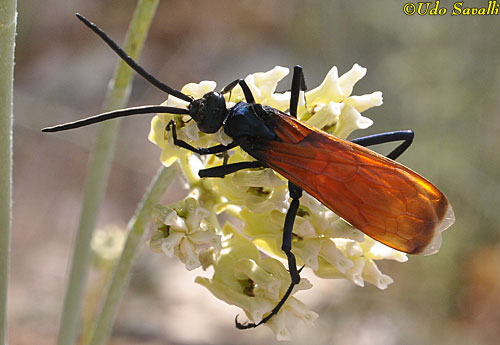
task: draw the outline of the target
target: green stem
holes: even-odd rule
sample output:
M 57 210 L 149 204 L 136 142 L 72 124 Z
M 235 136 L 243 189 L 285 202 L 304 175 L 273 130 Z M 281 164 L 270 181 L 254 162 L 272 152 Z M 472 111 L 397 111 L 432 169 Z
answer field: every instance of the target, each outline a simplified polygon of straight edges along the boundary
M 6 344 L 6 331 L 7 299 L 10 253 L 10 235 L 12 220 L 12 136 L 13 114 L 13 94 L 14 60 L 15 36 L 17 21 L 17 0 L 7 0 L 2 2 L 0 12 L 0 345 Z
M 113 120 L 103 123 L 99 128 L 95 146 L 90 161 L 85 187 L 79 226 L 75 242 L 75 249 L 73 255 L 69 280 L 65 296 L 58 339 L 58 345 L 67 345 L 74 344 L 77 336 L 81 305 L 90 258 L 90 243 L 94 229 L 96 225 L 100 207 L 106 187 L 112 159 L 114 152 L 120 121 Z M 132 58 L 137 58 L 142 48 L 159 0 L 139 0 L 125 40 L 124 48 Z M 133 72 L 124 62 L 120 61 L 115 70 L 114 76 L 110 84 L 106 99 L 106 110 L 124 107 L 128 99 Z
M 107 288 L 106 295 L 97 319 L 90 344 L 95 345 L 103 344 L 108 338 L 111 331 L 113 322 L 118 308 L 119 303 L 127 287 L 133 260 L 144 233 L 145 228 L 151 219 L 152 210 L 154 205 L 157 204 L 169 185 L 181 170 L 177 162 L 169 168 L 161 167 L 143 198 L 136 211 L 134 216 L 130 221 L 127 227 L 128 236 L 121 255 L 113 271 L 112 278 L 110 283 Z

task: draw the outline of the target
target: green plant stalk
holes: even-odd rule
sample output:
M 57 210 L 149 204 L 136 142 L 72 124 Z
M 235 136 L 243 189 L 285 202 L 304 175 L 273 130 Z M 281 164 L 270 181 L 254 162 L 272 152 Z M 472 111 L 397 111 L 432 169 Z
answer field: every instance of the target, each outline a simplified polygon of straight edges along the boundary
M 128 224 L 127 229 L 128 236 L 120 257 L 113 270 L 111 281 L 107 287 L 106 294 L 92 333 L 90 345 L 100 345 L 106 342 L 111 332 L 112 327 L 117 311 L 119 303 L 128 285 L 133 260 L 143 237 L 146 225 L 151 221 L 152 209 L 159 201 L 161 197 L 166 191 L 168 187 L 175 177 L 181 171 L 178 162 L 167 168 L 162 166 L 157 173 L 138 207 L 133 217 Z
M 12 220 L 12 155 L 13 101 L 14 60 L 15 38 L 17 19 L 17 0 L 5 0 L 0 6 L 0 345 L 6 344 L 7 304 L 7 297 L 10 255 L 10 235 Z
M 111 165 L 112 157 L 114 153 L 120 121 L 114 120 L 101 124 L 98 133 L 95 146 L 90 159 L 88 172 L 85 187 L 79 226 L 77 233 L 67 289 L 65 295 L 58 338 L 58 345 L 70 345 L 75 343 L 77 334 L 83 295 L 91 254 L 90 245 L 92 235 L 96 225 L 100 207 L 106 187 Z M 124 49 L 133 58 L 137 58 L 143 46 L 152 19 L 156 10 L 159 0 L 139 0 L 125 40 Z M 124 62 L 120 61 L 116 67 L 112 81 L 110 82 L 104 109 L 109 110 L 124 107 L 128 99 L 133 72 Z

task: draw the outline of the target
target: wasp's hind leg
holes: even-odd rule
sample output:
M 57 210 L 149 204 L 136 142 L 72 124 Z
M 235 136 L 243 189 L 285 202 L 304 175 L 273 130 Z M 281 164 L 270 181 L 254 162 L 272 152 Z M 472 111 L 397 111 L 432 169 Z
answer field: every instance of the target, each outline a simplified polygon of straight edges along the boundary
M 395 131 L 372 135 L 351 140 L 351 142 L 358 144 L 362 146 L 368 146 L 386 143 L 396 141 L 404 141 L 386 156 L 394 161 L 405 151 L 409 148 L 413 141 L 414 136 L 414 132 L 411 130 L 401 130 L 399 131 Z
M 278 303 L 267 316 L 257 323 L 239 323 L 237 319 L 235 319 L 235 324 L 238 329 L 243 329 L 254 328 L 266 322 L 279 312 L 279 311 L 293 291 L 294 286 L 300 282 L 300 272 L 302 269 L 297 269 L 296 260 L 295 255 L 291 252 L 292 246 L 292 239 L 293 233 L 292 233 L 294 222 L 300 203 L 299 199 L 302 195 L 302 189 L 290 182 L 288 183 L 290 195 L 292 201 L 286 215 L 284 224 L 282 245 L 281 249 L 285 252 L 288 260 L 289 271 L 291 279 L 291 283 L 284 295 Z

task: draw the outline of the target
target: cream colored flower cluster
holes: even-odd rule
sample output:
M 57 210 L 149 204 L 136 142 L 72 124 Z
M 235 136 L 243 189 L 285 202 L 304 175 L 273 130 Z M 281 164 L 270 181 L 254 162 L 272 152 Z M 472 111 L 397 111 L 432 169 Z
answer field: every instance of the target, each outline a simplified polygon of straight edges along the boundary
M 197 172 L 201 169 L 222 165 L 224 160 L 230 163 L 254 159 L 237 147 L 227 155 L 200 157 L 174 145 L 166 126 L 172 119 L 176 121 L 179 138 L 196 147 L 208 147 L 232 142 L 222 129 L 212 135 L 199 132 L 195 122 L 187 116 L 160 114 L 152 120 L 150 140 L 162 149 L 161 160 L 167 166 L 179 159 L 192 194 L 183 201 L 170 207 L 159 206 L 154 213 L 156 229 L 150 241 L 151 248 L 169 255 L 176 255 L 189 268 L 214 266 L 213 278 L 198 277 L 196 281 L 206 287 L 218 298 L 242 308 L 251 321 L 257 323 L 274 308 L 290 284 L 290 277 L 283 260 L 285 255 L 280 251 L 284 219 L 290 203 L 286 181 L 271 169 L 242 170 L 222 178 L 199 179 Z M 393 280 L 381 272 L 374 261 L 384 259 L 407 261 L 406 255 L 368 238 L 305 192 L 294 225 L 293 251 L 300 266 L 304 265 L 321 278 L 345 278 L 360 286 L 367 282 L 384 290 Z M 351 95 L 354 86 L 366 73 L 366 69 L 356 64 L 350 70 L 339 78 L 337 68 L 333 67 L 319 86 L 301 94 L 298 111 L 299 119 L 341 138 L 346 138 L 352 131 L 369 127 L 373 122 L 360 114 L 365 110 L 382 104 L 382 92 L 358 96 Z M 284 111 L 289 108 L 290 92 L 276 92 L 277 85 L 290 71 L 285 67 L 276 67 L 270 71 L 250 75 L 244 78 L 257 102 Z M 291 338 L 284 321 L 291 317 L 311 323 L 318 316 L 292 295 L 287 301 L 279 313 L 266 323 L 280 341 Z M 215 82 L 204 81 L 198 84 L 188 84 L 182 89 L 183 93 L 199 98 L 216 87 Z M 239 85 L 226 98 L 228 108 L 245 99 Z M 188 103 L 170 96 L 165 105 L 185 108 Z M 302 279 L 294 292 L 312 287 L 306 279 Z M 219 225 L 220 214 L 226 215 L 223 219 L 232 218 L 234 222 Z

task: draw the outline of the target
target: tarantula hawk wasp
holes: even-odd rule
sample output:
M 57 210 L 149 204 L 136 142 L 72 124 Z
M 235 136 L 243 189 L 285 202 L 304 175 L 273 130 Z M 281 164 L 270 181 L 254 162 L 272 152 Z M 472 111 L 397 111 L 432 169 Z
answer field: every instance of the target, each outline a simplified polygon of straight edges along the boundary
M 227 164 L 198 171 L 200 177 L 222 177 L 240 170 L 265 167 L 273 169 L 287 179 L 291 203 L 286 215 L 283 230 L 282 249 L 287 258 L 291 282 L 283 297 L 270 313 L 257 323 L 240 323 L 235 318 L 236 328 L 243 329 L 256 327 L 266 322 L 278 312 L 292 292 L 294 286 L 299 283 L 301 269 L 297 269 L 296 260 L 292 250 L 292 229 L 303 191 L 306 191 L 348 222 L 369 236 L 395 249 L 411 254 L 432 254 L 440 248 L 442 232 L 454 223 L 453 209 L 444 195 L 428 180 L 395 161 L 411 144 L 414 135 L 412 130 L 395 131 L 362 137 L 348 141 L 333 136 L 296 119 L 300 91 L 306 91 L 303 71 L 300 66 L 295 66 L 292 81 L 289 114 L 265 105 L 257 104 L 245 80 L 237 79 L 225 87 L 221 92 L 209 92 L 199 99 L 195 99 L 161 82 L 147 72 L 98 27 L 77 13 L 78 18 L 101 38 L 137 73 L 162 91 L 189 103 L 187 109 L 156 105 L 127 108 L 108 112 L 73 122 L 43 129 L 44 133 L 73 129 L 114 118 L 140 114 L 165 113 L 191 116 L 202 133 L 214 133 L 222 127 L 225 133 L 233 139 L 233 143 L 205 148 L 196 148 L 177 137 L 175 122 L 171 122 L 167 129 L 171 130 L 174 144 L 200 155 L 219 154 L 239 146 L 257 161 L 251 161 Z M 223 95 L 238 85 L 242 88 L 245 100 L 228 109 Z M 385 157 L 365 147 L 395 141 L 403 141 Z

